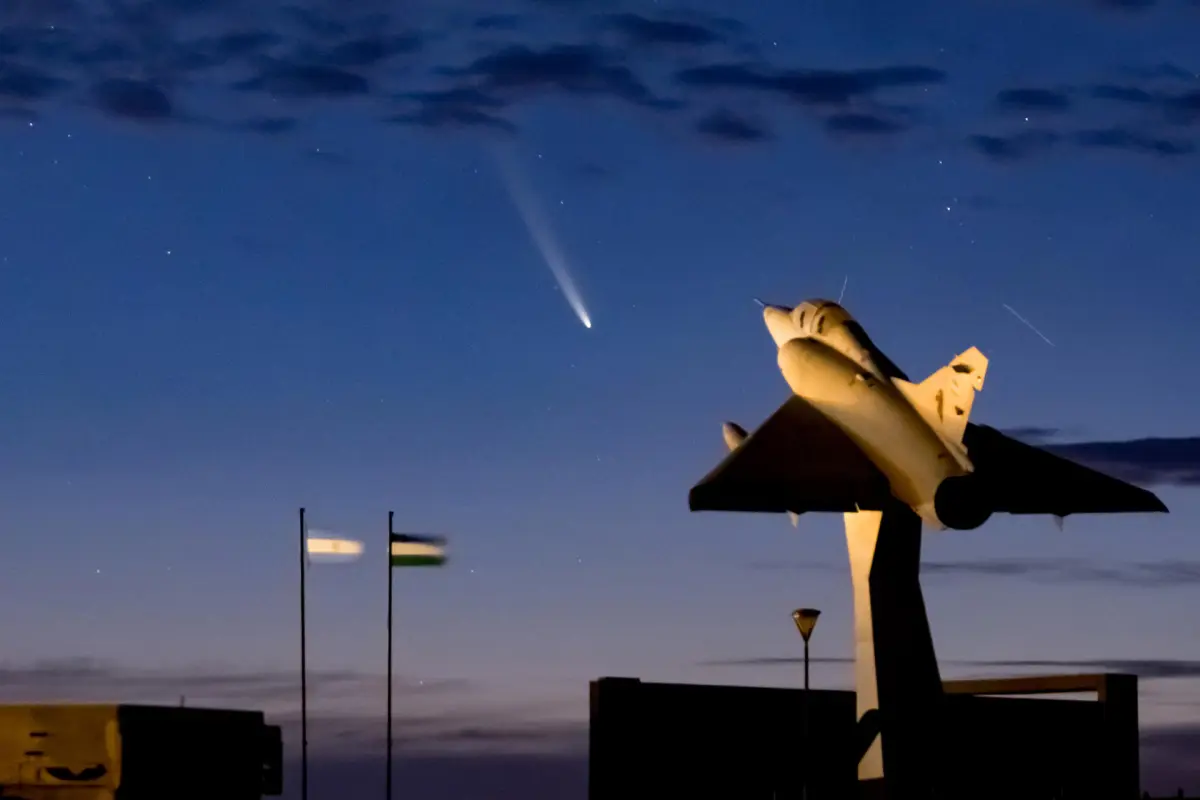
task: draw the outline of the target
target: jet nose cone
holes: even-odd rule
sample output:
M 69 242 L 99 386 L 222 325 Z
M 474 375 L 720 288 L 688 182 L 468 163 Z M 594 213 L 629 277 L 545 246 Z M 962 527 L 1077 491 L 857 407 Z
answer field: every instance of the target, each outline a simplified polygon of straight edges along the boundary
M 799 332 L 796 328 L 791 316 L 791 309 L 779 306 L 765 305 L 763 311 L 763 318 L 770 335 L 778 347 L 799 336 Z

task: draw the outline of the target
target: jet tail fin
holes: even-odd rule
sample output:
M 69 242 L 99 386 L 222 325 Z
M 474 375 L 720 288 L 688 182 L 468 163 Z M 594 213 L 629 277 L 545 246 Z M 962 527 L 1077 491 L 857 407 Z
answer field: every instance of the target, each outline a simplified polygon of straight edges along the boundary
M 892 381 L 942 437 L 953 444 L 960 445 L 971 413 L 975 393 L 982 389 L 989 362 L 986 356 L 974 346 L 959 355 L 946 366 L 936 371 L 919 384 L 896 379 Z

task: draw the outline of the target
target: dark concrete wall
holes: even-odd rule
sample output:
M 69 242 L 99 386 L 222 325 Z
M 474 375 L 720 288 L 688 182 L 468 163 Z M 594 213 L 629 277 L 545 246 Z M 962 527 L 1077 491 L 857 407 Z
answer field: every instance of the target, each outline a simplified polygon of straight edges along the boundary
M 1111 779 L 1102 756 L 1103 706 L 1094 701 L 951 695 L 944 699 L 946 705 L 941 750 L 939 785 L 950 792 L 980 800 L 1019 798 L 1027 800 L 1080 798 L 1084 800 L 1112 798 Z M 1126 794 L 1122 800 L 1134 800 Z
M 799 798 L 806 762 L 810 771 L 809 800 L 845 800 L 855 790 L 857 769 L 853 756 L 855 697 L 853 692 L 812 692 L 809 716 L 812 735 L 806 748 L 803 735 L 803 691 L 779 689 L 645 683 L 632 679 L 604 679 L 592 683 L 589 776 L 590 800 L 624 800 L 630 797 L 735 797 L 741 800 Z
M 803 690 L 676 684 L 643 683 L 635 679 L 607 678 L 591 683 L 589 800 L 624 800 L 630 797 L 735 797 L 741 800 L 798 798 L 807 771 L 809 800 L 844 799 L 858 796 L 854 692 L 817 691 L 811 692 L 809 744 L 803 743 Z M 1093 700 L 1034 699 L 951 694 L 944 697 L 938 726 L 936 787 L 940 796 L 1032 800 L 1044 799 L 1130 800 L 1138 794 L 1127 778 L 1137 770 L 1136 697 L 1133 714 L 1113 715 L 1114 706 Z

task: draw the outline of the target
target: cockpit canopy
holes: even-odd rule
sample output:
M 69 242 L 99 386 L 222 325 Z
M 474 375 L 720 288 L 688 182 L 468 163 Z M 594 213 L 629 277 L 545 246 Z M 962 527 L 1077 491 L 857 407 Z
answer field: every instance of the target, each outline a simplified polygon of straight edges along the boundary
M 785 308 L 773 307 L 778 310 L 768 313 L 768 325 L 778 344 L 789 338 L 813 338 L 821 341 L 877 374 L 891 378 L 907 379 L 906 375 L 873 343 L 862 327 L 847 310 L 837 303 L 826 299 L 815 298 L 802 302 L 789 311 Z
M 835 328 L 853 320 L 852 316 L 841 306 L 833 301 L 822 299 L 813 299 L 802 302 L 792 310 L 791 315 L 797 330 L 802 335 L 816 336 L 820 337 Z

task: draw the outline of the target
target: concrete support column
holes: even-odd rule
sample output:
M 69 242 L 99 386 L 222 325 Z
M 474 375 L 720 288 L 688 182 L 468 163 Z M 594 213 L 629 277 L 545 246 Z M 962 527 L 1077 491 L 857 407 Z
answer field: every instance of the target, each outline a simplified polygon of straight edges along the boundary
M 879 732 L 859 763 L 859 782 L 870 795 L 917 800 L 931 796 L 942 692 L 941 681 L 919 580 L 922 520 L 907 507 L 896 505 L 884 511 L 860 511 L 844 515 L 854 594 L 856 695 L 859 720 L 871 709 L 878 709 Z

